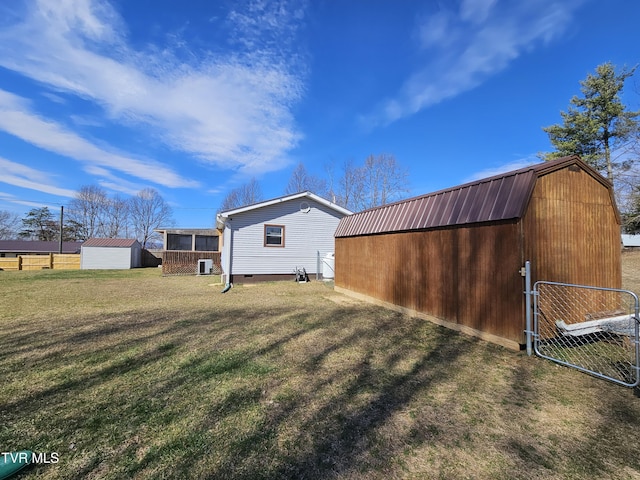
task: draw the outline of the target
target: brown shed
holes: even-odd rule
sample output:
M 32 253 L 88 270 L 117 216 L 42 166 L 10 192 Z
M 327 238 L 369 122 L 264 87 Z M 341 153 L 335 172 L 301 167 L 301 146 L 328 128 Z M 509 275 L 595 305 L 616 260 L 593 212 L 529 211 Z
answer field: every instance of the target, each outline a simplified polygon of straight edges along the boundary
M 621 286 L 620 218 L 609 182 L 574 155 L 444 190 L 367 210 L 343 218 L 335 233 L 335 289 L 404 311 L 511 348 L 521 348 L 525 341 L 525 310 L 524 281 L 520 271 L 528 259 L 531 263 L 532 279 L 617 288 Z

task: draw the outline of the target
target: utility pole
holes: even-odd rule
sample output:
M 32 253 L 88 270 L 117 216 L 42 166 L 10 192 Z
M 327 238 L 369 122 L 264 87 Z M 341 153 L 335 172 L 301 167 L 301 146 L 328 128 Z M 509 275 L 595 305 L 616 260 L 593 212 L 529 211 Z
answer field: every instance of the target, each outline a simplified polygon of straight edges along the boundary
M 64 208 L 62 205 L 60 208 L 60 216 L 59 237 L 59 254 L 62 254 L 63 244 L 63 221 L 64 213 L 63 215 Z

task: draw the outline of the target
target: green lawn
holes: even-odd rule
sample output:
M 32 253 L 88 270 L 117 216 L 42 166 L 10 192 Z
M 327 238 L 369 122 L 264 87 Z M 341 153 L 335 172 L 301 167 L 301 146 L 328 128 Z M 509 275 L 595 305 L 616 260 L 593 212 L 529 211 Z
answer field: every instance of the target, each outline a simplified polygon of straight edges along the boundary
M 223 295 L 211 277 L 162 277 L 158 268 L 127 271 L 74 271 L 0 272 L 0 372 L 4 375 L 0 392 L 0 451 L 27 449 L 58 454 L 58 463 L 31 467 L 17 479 L 89 478 L 356 479 L 433 478 L 556 478 L 640 478 L 640 400 L 629 390 L 537 358 L 530 357 L 340 295 L 319 281 L 301 285 L 291 281 L 235 288 Z

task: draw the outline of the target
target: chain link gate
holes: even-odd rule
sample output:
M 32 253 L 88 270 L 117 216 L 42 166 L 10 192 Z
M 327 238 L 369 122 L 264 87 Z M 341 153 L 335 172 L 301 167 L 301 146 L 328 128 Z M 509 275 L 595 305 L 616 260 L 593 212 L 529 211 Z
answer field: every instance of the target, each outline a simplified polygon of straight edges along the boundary
M 640 322 L 638 297 L 631 291 L 543 281 L 537 281 L 531 290 L 527 285 L 527 291 L 533 298 L 533 330 L 528 320 L 527 334 L 531 333 L 535 353 L 539 356 L 613 382 L 629 387 L 637 387 L 640 382 Z

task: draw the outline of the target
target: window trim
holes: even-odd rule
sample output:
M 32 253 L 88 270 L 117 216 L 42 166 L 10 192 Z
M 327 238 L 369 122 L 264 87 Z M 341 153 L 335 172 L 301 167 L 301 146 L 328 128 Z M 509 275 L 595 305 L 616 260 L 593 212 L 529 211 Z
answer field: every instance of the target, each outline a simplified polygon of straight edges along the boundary
M 275 248 L 285 248 L 285 225 L 266 224 L 264 225 L 263 244 L 264 247 Z M 280 244 L 267 244 L 267 230 L 269 227 L 280 228 L 281 232 L 280 238 L 281 240 Z

